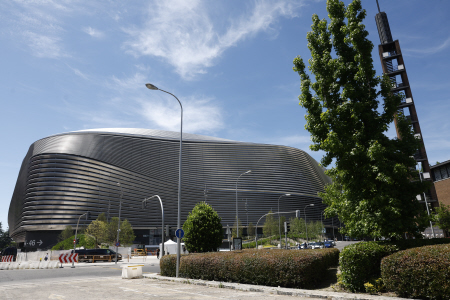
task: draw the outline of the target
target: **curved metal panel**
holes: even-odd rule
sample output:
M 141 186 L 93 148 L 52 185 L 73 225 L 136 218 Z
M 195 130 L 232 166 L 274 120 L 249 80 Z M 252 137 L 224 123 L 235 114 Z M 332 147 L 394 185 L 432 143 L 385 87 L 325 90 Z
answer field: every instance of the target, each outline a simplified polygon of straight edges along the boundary
M 60 134 L 39 140 L 32 145 L 23 161 L 9 210 L 9 227 L 13 237 L 23 236 L 23 231 L 44 230 L 61 230 L 67 225 L 76 225 L 78 216 L 89 210 L 94 218 L 104 211 L 109 217 L 118 216 L 120 193 L 119 181 L 123 190 L 122 219 L 128 219 L 134 228 L 156 228 L 161 224 L 159 203 L 149 203 L 149 209 L 143 211 L 140 204 L 144 198 L 157 194 L 162 197 L 167 225 L 176 225 L 177 212 L 178 162 L 179 143 L 176 134 L 160 131 L 129 129 L 117 129 L 117 133 L 111 129 L 102 129 Z M 315 160 L 301 150 L 285 146 L 245 143 L 194 135 L 190 135 L 190 139 L 183 140 L 182 209 L 181 214 L 183 222 L 196 203 L 205 200 L 221 215 L 223 225 L 234 223 L 236 211 L 236 178 L 246 170 L 252 170 L 251 174 L 241 177 L 238 184 L 239 218 L 245 226 L 247 221 L 254 223 L 270 210 L 277 211 L 277 199 L 281 194 L 290 193 L 291 197 L 283 197 L 279 207 L 281 211 L 303 210 L 304 206 L 311 203 L 316 205 L 307 209 L 307 218 L 318 220 L 325 206 L 317 195 L 329 180 Z M 331 226 L 331 218 L 324 222 Z M 248 205 L 246 211 L 244 198 Z M 336 218 L 334 224 L 339 224 Z M 205 185 L 207 190 L 205 198 Z

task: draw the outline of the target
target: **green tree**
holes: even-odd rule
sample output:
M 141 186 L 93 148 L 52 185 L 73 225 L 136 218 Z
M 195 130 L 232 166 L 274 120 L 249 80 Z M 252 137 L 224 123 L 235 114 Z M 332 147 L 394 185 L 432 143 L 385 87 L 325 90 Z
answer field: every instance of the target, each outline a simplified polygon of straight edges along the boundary
M 86 230 L 86 234 L 94 238 L 96 247 L 106 239 L 107 225 L 104 221 L 95 220 L 90 223 L 90 224 Z
M 247 230 L 247 234 L 249 238 L 255 235 L 255 227 L 251 221 L 248 225 Z
M 274 236 L 278 235 L 278 220 L 274 218 L 272 211 L 269 211 L 269 214 L 266 216 L 265 221 L 263 227 L 263 233 L 265 237 L 276 237 Z
M 237 237 L 236 233 L 237 231 L 237 227 L 236 220 L 234 223 L 231 232 L 232 230 L 232 236 L 233 238 Z M 243 227 L 241 222 L 239 218 L 238 220 L 239 228 L 239 237 L 242 238 L 243 236 Z
M 434 212 L 433 218 L 437 225 L 443 230 L 447 232 L 450 230 L 450 206 L 446 206 L 445 204 L 440 203 L 440 207 L 435 208 L 435 214 Z
M 130 223 L 126 218 L 124 221 L 121 221 L 120 225 L 119 242 L 122 244 L 130 244 L 134 241 L 135 237 L 135 235 Z M 113 217 L 107 226 L 106 233 L 106 241 L 110 243 L 110 244 L 114 244 L 117 238 L 118 223 L 119 219 L 118 217 Z
M 188 216 L 183 225 L 183 229 L 185 232 L 184 240 L 186 247 L 189 252 L 203 252 L 216 251 L 220 246 L 222 242 L 223 234 L 221 219 L 218 214 L 210 205 L 205 202 L 198 202 Z
M 98 215 L 97 220 L 107 223 L 107 219 L 105 213 L 102 213 Z
M 387 76 L 379 77 L 375 76 L 371 54 L 374 45 L 367 39 L 368 34 L 362 22 L 366 15 L 359 0 L 355 0 L 346 7 L 343 3 L 337 0 L 327 0 L 327 7 L 330 23 L 327 27 L 327 20 L 321 20 L 314 14 L 312 18 L 312 31 L 307 34 L 308 46 L 312 57 L 309 61 L 309 68 L 315 79 L 314 84 L 305 70 L 305 65 L 301 57 L 294 58 L 294 69 L 301 77 L 301 87 L 300 104 L 307 110 L 305 127 L 311 134 L 311 150 L 326 152 L 320 164 L 326 167 L 334 162 L 335 166 L 325 172 L 333 180 L 320 195 L 327 205 L 326 216 L 338 215 L 340 220 L 346 225 L 342 232 L 354 236 L 389 237 L 402 237 L 405 232 L 419 234 L 425 227 L 423 210 L 415 197 L 427 189 L 428 184 L 410 180 L 418 177 L 415 167 L 416 162 L 412 157 L 419 147 L 419 142 L 415 139 L 411 125 L 404 115 L 397 109 L 403 96 L 391 92 L 392 84 Z M 394 120 L 394 114 L 401 139 L 389 139 L 385 133 Z
M 123 244 L 127 245 L 132 244 L 136 236 L 135 235 L 131 225 L 127 219 L 126 219 L 122 222 L 121 222 L 119 238 L 120 243 Z
M 288 234 L 289 238 L 298 240 L 299 238 L 304 239 L 306 238 L 305 229 L 305 224 L 304 219 L 294 218 L 290 218 L 290 230 Z
M 2 228 L 2 225 L 0 221 L 0 250 L 10 246 L 12 242 L 12 240 L 9 234 L 9 230 L 4 231 Z
M 58 237 L 58 238 L 59 241 L 63 241 L 67 239 L 73 235 L 74 235 L 74 233 L 71 225 L 67 225 L 63 231 L 62 231 Z

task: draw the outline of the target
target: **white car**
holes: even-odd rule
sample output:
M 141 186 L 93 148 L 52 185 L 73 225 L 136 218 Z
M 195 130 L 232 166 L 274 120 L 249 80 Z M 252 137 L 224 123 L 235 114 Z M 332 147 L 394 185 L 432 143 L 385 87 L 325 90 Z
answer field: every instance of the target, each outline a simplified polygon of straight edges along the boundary
M 311 249 L 320 249 L 324 248 L 324 244 L 321 242 L 313 242 L 315 243 L 310 243 L 309 245 Z

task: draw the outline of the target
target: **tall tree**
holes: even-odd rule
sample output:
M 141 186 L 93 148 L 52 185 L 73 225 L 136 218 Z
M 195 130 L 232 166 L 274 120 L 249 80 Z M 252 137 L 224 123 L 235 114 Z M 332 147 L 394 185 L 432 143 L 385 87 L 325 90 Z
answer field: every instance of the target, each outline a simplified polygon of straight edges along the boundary
M 217 251 L 222 242 L 223 234 L 221 219 L 218 214 L 210 205 L 205 202 L 199 202 L 189 214 L 183 225 L 183 229 L 185 232 L 184 240 L 186 247 L 189 252 L 204 252 Z
M 278 220 L 273 217 L 272 211 L 269 211 L 269 214 L 266 216 L 265 221 L 263 227 L 263 232 L 264 236 L 269 237 L 276 237 L 274 236 L 278 235 Z
M 2 250 L 2 249 L 10 246 L 12 241 L 12 240 L 9 234 L 9 229 L 5 231 L 2 229 L 2 225 L 0 221 L 0 250 Z
M 59 242 L 60 241 L 63 241 L 70 237 L 74 235 L 74 233 L 71 225 L 67 225 L 63 231 L 62 231 L 58 237 Z
M 434 219 L 439 228 L 448 233 L 450 229 L 450 206 L 441 203 L 439 207 L 435 209 L 435 213 L 433 216 Z
M 106 233 L 107 225 L 106 223 L 98 220 L 93 220 L 90 224 L 86 230 L 86 234 L 94 238 L 96 246 L 97 246 L 104 241 L 105 241 L 106 237 Z
M 419 143 L 414 137 L 411 125 L 402 112 L 397 110 L 403 96 L 391 92 L 391 84 L 387 76 L 375 76 L 371 54 L 374 45 L 367 38 L 368 34 L 362 22 L 367 14 L 362 8 L 360 0 L 355 0 L 346 7 L 343 2 L 336 0 L 327 0 L 327 9 L 331 24 L 314 14 L 312 18 L 312 31 L 307 34 L 308 46 L 311 56 L 309 69 L 315 78 L 314 84 L 305 70 L 303 59 L 299 56 L 294 59 L 294 69 L 301 77 L 301 87 L 300 104 L 307 110 L 305 127 L 311 134 L 312 144 L 309 148 L 314 151 L 323 150 L 325 154 L 320 163 L 325 168 L 334 162 L 334 166 L 325 172 L 333 180 L 320 195 L 328 207 L 326 211 L 327 216 L 337 215 L 346 225 L 343 232 L 352 236 L 391 237 L 402 237 L 406 231 L 416 235 L 426 227 L 422 206 L 415 200 L 416 196 L 427 189 L 428 184 L 410 180 L 418 177 L 415 167 L 416 162 L 412 157 L 419 147 Z M 390 139 L 385 134 L 395 116 L 401 139 Z
M 121 244 L 126 244 L 124 245 L 132 244 L 136 236 L 135 235 L 133 229 L 131 225 L 127 219 L 126 219 L 122 222 L 121 222 L 119 238 Z
M 251 221 L 248 225 L 247 230 L 247 234 L 249 238 L 255 235 L 255 227 Z

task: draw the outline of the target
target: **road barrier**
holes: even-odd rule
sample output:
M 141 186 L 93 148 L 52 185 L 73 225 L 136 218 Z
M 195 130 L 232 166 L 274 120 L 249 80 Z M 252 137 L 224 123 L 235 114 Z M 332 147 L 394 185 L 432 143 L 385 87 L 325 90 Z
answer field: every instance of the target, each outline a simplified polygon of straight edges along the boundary
M 123 266 L 122 273 L 122 278 L 125 279 L 142 278 L 142 267 L 145 265 L 136 265 L 132 266 Z
M 12 255 L 5 255 L 7 256 L 2 256 L 2 257 L 1 261 L 4 262 L 13 262 L 13 260 L 14 256 Z
M 59 261 L 61 264 L 64 263 L 78 263 L 78 254 L 76 253 L 67 253 L 65 254 L 61 254 L 59 257 Z

